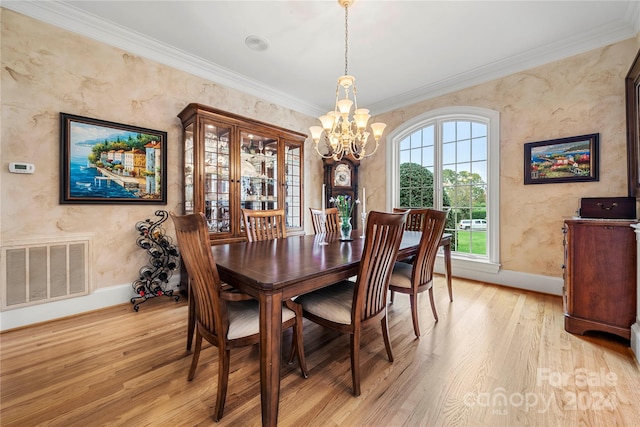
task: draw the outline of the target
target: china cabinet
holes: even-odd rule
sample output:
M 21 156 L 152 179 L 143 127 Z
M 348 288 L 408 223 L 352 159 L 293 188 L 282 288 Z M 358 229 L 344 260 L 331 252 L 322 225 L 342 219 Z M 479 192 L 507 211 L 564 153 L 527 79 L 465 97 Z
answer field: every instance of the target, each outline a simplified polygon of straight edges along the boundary
M 598 331 L 610 333 L 630 339 L 630 327 L 636 317 L 636 244 L 634 232 L 630 225 L 636 222 L 631 220 L 601 219 L 567 219 L 564 223 L 564 289 L 565 330 L 572 333 L 581 334 L 587 331 Z
M 306 135 L 199 104 L 189 104 L 178 116 L 182 122 L 183 129 L 184 193 L 184 213 L 203 212 L 207 219 L 212 244 L 246 240 L 242 218 L 241 209 L 265 210 L 270 209 L 285 209 L 287 235 L 303 234 L 303 145 Z

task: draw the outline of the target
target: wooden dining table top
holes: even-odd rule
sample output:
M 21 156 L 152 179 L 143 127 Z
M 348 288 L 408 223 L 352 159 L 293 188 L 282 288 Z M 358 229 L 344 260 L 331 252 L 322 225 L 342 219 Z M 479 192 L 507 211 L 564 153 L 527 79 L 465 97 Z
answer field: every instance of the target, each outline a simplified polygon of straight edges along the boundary
M 314 235 L 292 236 L 287 238 L 255 242 L 244 242 L 213 246 L 212 252 L 220 274 L 223 280 L 229 280 L 242 290 L 254 296 L 258 292 L 282 291 L 285 297 L 296 295 L 315 289 L 314 279 L 325 278 L 321 281 L 330 282 L 336 277 L 340 280 L 353 276 L 357 272 L 363 249 L 365 239 L 356 236 L 350 241 L 340 241 L 340 233 L 315 234 Z M 420 242 L 421 232 L 405 231 L 399 250 L 399 258 L 414 254 Z M 310 286 L 299 286 L 305 282 L 310 282 Z M 327 280 L 328 274 L 335 277 Z M 296 289 L 288 291 L 292 286 Z

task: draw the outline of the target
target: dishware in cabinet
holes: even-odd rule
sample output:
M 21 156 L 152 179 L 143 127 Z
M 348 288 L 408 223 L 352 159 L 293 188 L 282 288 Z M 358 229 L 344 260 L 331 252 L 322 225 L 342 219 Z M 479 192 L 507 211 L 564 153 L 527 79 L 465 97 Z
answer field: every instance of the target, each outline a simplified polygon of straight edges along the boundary
M 212 243 L 227 243 L 246 239 L 242 221 L 241 209 L 284 209 L 286 214 L 287 235 L 303 234 L 302 149 L 306 135 L 199 104 L 190 104 L 177 116 L 182 120 L 184 148 L 184 213 L 203 212 L 207 218 Z

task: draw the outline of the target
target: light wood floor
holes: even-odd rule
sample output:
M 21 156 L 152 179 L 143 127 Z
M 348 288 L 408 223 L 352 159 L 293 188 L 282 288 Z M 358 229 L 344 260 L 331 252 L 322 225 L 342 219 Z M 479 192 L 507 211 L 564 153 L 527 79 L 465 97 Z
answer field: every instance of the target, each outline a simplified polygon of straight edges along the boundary
M 279 422 L 283 426 L 634 426 L 640 425 L 640 370 L 626 342 L 603 334 L 581 338 L 564 332 L 561 298 L 463 280 L 454 280 L 454 302 L 449 303 L 443 277 L 437 277 L 435 291 L 440 321 L 434 324 L 427 295 L 420 299 L 422 336 L 418 341 L 413 335 L 406 296 L 398 295 L 389 312 L 395 363 L 388 362 L 380 332 L 375 328 L 364 334 L 361 363 L 363 367 L 362 395 L 356 399 L 351 393 L 349 339 L 305 321 L 305 347 L 310 376 L 305 380 L 300 376 L 297 364 L 283 366 Z M 191 354 L 185 351 L 187 303 L 161 298 L 144 303 L 137 314 L 125 305 L 1 334 L 1 426 L 260 426 L 258 351 L 256 347 L 232 351 L 230 382 L 224 417 L 218 425 L 210 419 L 215 404 L 217 353 L 211 346 L 204 349 L 194 381 L 186 381 Z M 288 354 L 290 335 L 286 335 L 284 352 Z

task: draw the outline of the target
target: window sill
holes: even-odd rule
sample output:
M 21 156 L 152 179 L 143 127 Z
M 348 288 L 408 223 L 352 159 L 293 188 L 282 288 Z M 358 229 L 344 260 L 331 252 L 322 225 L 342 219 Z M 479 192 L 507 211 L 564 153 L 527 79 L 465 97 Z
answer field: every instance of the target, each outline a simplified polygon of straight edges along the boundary
M 498 274 L 501 266 L 499 263 L 494 263 L 484 259 L 475 259 L 453 255 L 452 253 L 452 258 L 451 262 L 452 266 L 452 271 L 459 272 L 467 272 L 472 273 L 474 272 L 486 274 Z M 444 273 L 444 258 L 443 254 L 438 254 L 435 267 L 435 272 L 442 274 Z

